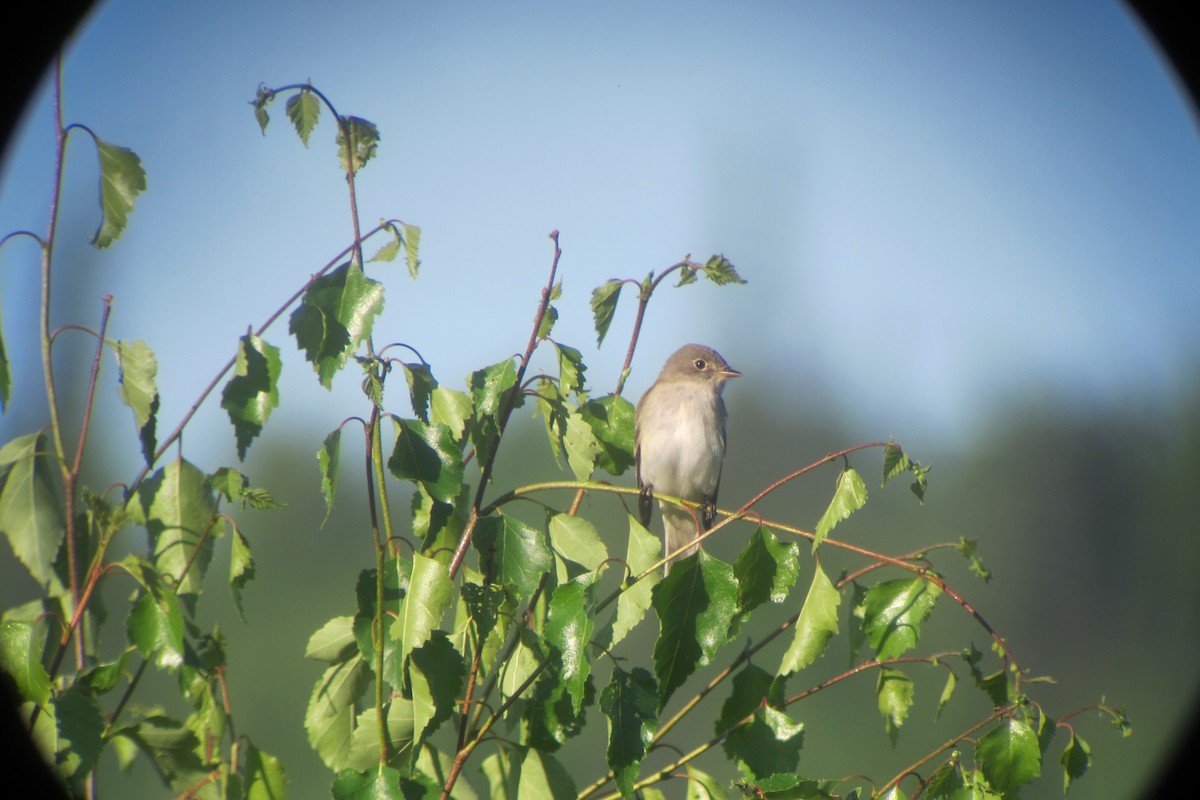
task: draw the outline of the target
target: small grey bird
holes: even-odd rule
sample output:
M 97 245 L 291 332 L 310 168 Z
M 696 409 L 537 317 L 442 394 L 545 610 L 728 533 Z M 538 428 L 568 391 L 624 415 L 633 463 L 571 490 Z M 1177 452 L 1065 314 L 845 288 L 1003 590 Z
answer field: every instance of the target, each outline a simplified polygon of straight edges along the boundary
M 635 420 L 635 455 L 640 517 L 643 525 L 650 524 L 652 492 L 702 504 L 696 515 L 706 531 L 714 521 L 717 494 L 726 446 L 726 411 L 721 392 L 727 379 L 741 376 L 715 350 L 702 345 L 686 344 L 669 357 L 656 380 L 638 402 Z M 691 509 L 660 501 L 664 527 L 664 555 L 672 553 L 697 537 L 700 530 Z M 694 553 L 697 548 L 694 544 L 671 560 L 676 561 Z

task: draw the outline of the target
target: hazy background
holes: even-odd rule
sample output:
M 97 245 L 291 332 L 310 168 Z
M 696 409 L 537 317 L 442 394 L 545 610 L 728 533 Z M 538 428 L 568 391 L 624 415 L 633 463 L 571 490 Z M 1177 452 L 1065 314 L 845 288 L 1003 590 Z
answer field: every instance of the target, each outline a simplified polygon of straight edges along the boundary
M 72 138 L 59 242 L 54 324 L 97 325 L 102 294 L 116 296 L 109 336 L 147 341 L 159 356 L 160 432 L 170 430 L 233 351 L 235 337 L 262 320 L 350 240 L 349 218 L 327 113 L 304 150 L 277 100 L 265 139 L 248 104 L 260 82 L 275 86 L 312 80 L 339 108 L 380 126 L 380 151 L 358 180 L 363 222 L 394 216 L 422 227 L 423 274 L 413 283 L 399 264 L 372 269 L 389 291 L 375 339 L 416 345 L 444 384 L 522 349 L 552 252 L 546 233 L 561 230 L 563 294 L 555 338 L 582 349 L 596 394 L 612 391 L 628 340 L 633 298 L 627 291 L 608 339 L 597 351 L 587 299 L 594 285 L 722 251 L 750 283 L 661 290 L 650 307 L 627 395 L 640 395 L 668 353 L 687 340 L 710 343 L 747 376 L 729 387 L 730 445 L 721 499 L 735 505 L 781 475 L 848 444 L 891 436 L 935 469 L 924 509 L 900 485 L 879 493 L 875 455 L 854 462 L 871 479 L 872 503 L 839 534 L 898 553 L 919 542 L 975 537 L 997 580 L 986 586 L 950 565 L 951 575 L 1031 668 L 1063 681 L 1047 691 L 1055 714 L 1104 697 L 1131 712 L 1137 734 L 1124 742 L 1102 722 L 1080 721 L 1098 763 L 1071 796 L 1133 797 L 1174 746 L 1200 687 L 1195 496 L 1199 479 L 1200 140 L 1193 111 L 1131 15 L 1119 4 L 614 3 L 580 10 L 557 4 L 222 3 L 178 5 L 121 0 L 101 5 L 67 50 L 64 117 L 140 154 L 149 180 L 122 240 L 100 253 L 85 244 L 98 223 L 94 153 L 84 137 Z M 314 450 L 343 417 L 365 411 L 353 374 L 321 390 L 279 323 L 266 337 L 285 350 L 281 405 L 243 470 L 290 505 L 280 513 L 245 516 L 260 574 L 247 595 L 248 628 L 226 615 L 237 727 L 286 762 L 296 797 L 326 796 L 329 777 L 304 740 L 302 709 L 321 667 L 299 661 L 307 635 L 330 616 L 351 610 L 353 578 L 371 559 L 348 472 L 335 521 L 320 532 Z M 919 726 L 939 743 L 962 728 L 953 718 L 927 727 L 941 685 L 918 683 L 918 703 L 895 751 L 870 708 L 838 706 L 861 692 L 830 693 L 795 714 L 809 725 L 801 772 L 840 775 L 868 757 L 897 770 L 920 751 Z M 17 240 L 0 251 L 3 332 L 14 372 L 14 398 L 0 424 L 0 442 L 44 425 L 36 340 L 29 335 L 38 297 L 37 253 Z M 45 230 L 53 171 L 50 92 L 43 85 L 3 158 L 0 230 Z M 130 414 L 117 402 L 108 363 L 93 456 L 106 459 L 103 481 L 134 476 L 139 458 Z M 185 439 L 186 456 L 207 471 L 237 461 L 231 427 L 212 398 Z M 833 469 L 777 497 L 767 511 L 811 527 L 825 506 Z M 501 460 L 521 476 L 546 475 L 545 445 L 525 411 Z M 28 585 L 5 545 L 0 564 L 4 605 L 28 597 Z M 93 342 L 78 335 L 60 339 L 63 370 L 82 369 Z M 1024 797 L 1055 796 L 1058 774 Z M 871 723 L 852 734 L 837 726 L 845 715 Z M 846 663 L 841 650 L 823 660 L 827 673 Z M 962 622 L 948 605 L 935 613 L 951 627 Z

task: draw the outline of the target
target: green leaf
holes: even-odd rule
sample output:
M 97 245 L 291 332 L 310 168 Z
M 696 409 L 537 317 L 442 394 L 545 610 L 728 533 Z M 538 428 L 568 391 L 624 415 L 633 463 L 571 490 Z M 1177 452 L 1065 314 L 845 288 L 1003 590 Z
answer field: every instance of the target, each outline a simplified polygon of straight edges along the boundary
M 610 327 L 624 282 L 617 279 L 612 279 L 593 290 L 590 302 L 594 318 L 594 325 L 597 335 L 597 346 L 600 347 Z
M 730 694 L 723 703 L 714 725 L 714 732 L 720 737 L 747 719 L 758 708 L 764 703 L 775 705 L 781 704 L 780 688 L 783 681 L 776 683 L 775 678 L 765 670 L 751 663 L 748 663 L 734 675 Z
M 256 573 L 250 549 L 249 543 L 242 534 L 235 523 L 229 522 L 232 532 L 229 578 L 229 582 L 236 610 L 240 619 L 245 623 L 245 617 L 242 602 L 242 593 L 247 583 L 252 580 Z
M 567 418 L 567 425 L 563 440 L 568 464 L 576 478 L 581 481 L 589 479 L 594 470 L 596 459 L 601 451 L 601 447 L 594 434 L 592 429 L 583 418 L 578 411 L 571 410 Z
M 413 650 L 423 645 L 440 625 L 445 612 L 453 602 L 453 584 L 448 575 L 447 565 L 418 553 L 413 553 L 412 572 L 399 616 L 391 626 L 391 637 L 400 647 L 398 656 L 401 665 Z
M 417 420 L 407 420 L 393 417 L 396 427 L 396 441 L 388 463 L 389 470 L 397 479 L 419 482 L 433 499 L 452 505 L 461 488 L 464 470 L 463 455 L 450 428 L 437 424 L 426 424 Z
M 414 738 L 418 746 L 436 731 L 440 725 L 454 716 L 457 700 L 464 687 L 467 669 L 461 654 L 456 650 L 443 631 L 435 631 L 427 641 L 411 651 L 410 675 L 413 697 Z
M 250 444 L 261 432 L 272 411 L 279 404 L 278 383 L 282 363 L 279 349 L 256 336 L 248 334 L 240 338 L 233 377 L 228 382 L 223 390 L 221 406 L 225 409 L 235 430 L 239 460 L 243 460 Z
M 5 619 L 0 624 L 0 667 L 13 678 L 22 697 L 44 708 L 51 696 L 51 684 L 49 675 L 42 663 L 42 655 L 45 647 L 46 633 L 46 623 Z
M 1084 776 L 1092 764 L 1092 757 L 1090 748 L 1086 741 L 1072 732 L 1071 738 L 1060 756 L 1060 763 L 1064 770 L 1064 780 L 1063 789 L 1065 797 L 1069 791 L 1072 782 Z
M 498 748 L 480 763 L 479 769 L 488 783 L 488 791 L 487 796 L 492 800 L 520 800 L 517 793 L 520 769 L 519 754 L 514 750 Z
M 467 423 L 472 417 L 472 400 L 470 396 L 463 392 L 439 385 L 432 390 L 430 400 L 430 423 L 444 425 L 452 430 L 458 443 L 461 444 L 464 440 Z
M 95 699 L 88 693 L 75 686 L 53 698 L 54 716 L 58 737 L 57 765 L 60 772 L 68 779 L 82 778 L 93 770 L 102 749 L 105 721 Z
M 615 783 L 622 796 L 628 798 L 633 796 L 633 787 L 638 777 L 640 766 L 658 722 L 656 710 L 657 689 L 653 676 L 646 670 L 639 667 L 629 671 L 614 666 L 610 681 L 601 694 L 599 706 L 608 719 L 609 738 L 606 753 L 608 766 L 613 771 Z
M 550 600 L 545 628 L 545 640 L 556 649 L 559 659 L 559 675 L 571 699 L 573 712 L 578 715 L 581 710 L 591 666 L 587 651 L 595 627 L 594 618 L 595 604 L 593 594 L 594 573 L 587 573 L 568 583 L 558 586 L 554 591 Z
M 734 565 L 734 572 L 738 582 L 738 613 L 744 615 L 768 600 L 774 603 L 782 603 L 798 578 L 799 568 L 797 559 L 798 547 L 794 542 L 780 543 L 771 531 L 761 525 L 750 538 Z
M 552 305 L 548 305 L 544 314 L 540 322 L 536 336 L 538 340 L 543 340 L 549 337 L 558 318 L 558 313 L 556 308 Z
M 575 784 L 570 775 L 552 755 L 529 747 L 525 752 L 521 767 L 518 788 L 518 796 L 522 798 L 537 798 L 541 800 L 574 800 L 577 794 Z
M 552 554 L 546 542 L 545 533 L 509 516 L 497 514 L 479 520 L 473 539 L 473 544 L 481 556 L 481 563 L 486 565 L 491 558 L 493 580 L 498 583 L 511 585 L 519 596 L 529 596 L 537 587 L 543 574 L 549 571 L 553 566 Z
M 911 490 L 918 500 L 923 503 L 924 494 L 927 486 L 927 474 L 930 468 L 911 460 L 901 449 L 898 445 L 889 442 L 884 451 L 883 483 L 884 487 L 892 479 L 905 472 L 912 472 L 915 481 L 911 484 Z
M 724 749 L 728 756 L 736 761 L 744 776 L 750 779 L 768 777 L 777 773 L 792 773 L 796 771 L 803 742 L 803 723 L 794 722 L 783 712 L 770 706 L 764 705 L 754 710 L 752 718 L 748 723 L 733 730 L 724 740 Z
M 975 757 L 985 778 L 996 791 L 1007 796 L 1020 786 L 1039 777 L 1041 771 L 1040 762 L 1041 754 L 1036 734 L 1026 723 L 1010 717 L 979 739 L 975 749 Z
M 591 428 L 600 449 L 596 456 L 596 465 L 615 477 L 623 474 L 633 463 L 635 416 L 635 407 L 624 396 L 608 395 L 598 399 L 589 400 L 580 407 L 580 414 Z
M 383 305 L 383 288 L 381 284 L 367 277 L 362 270 L 345 263 L 311 283 L 289 321 L 289 332 L 294 335 L 307 360 L 312 363 L 322 385 L 331 389 L 332 378 L 344 365 L 355 348 L 370 335 L 374 319 L 381 313 Z
M 346 172 L 352 171 L 347 156 L 348 151 L 353 154 L 353 171 L 358 173 L 376 153 L 380 136 L 375 124 L 367 120 L 353 116 L 346 116 L 341 119 L 342 124 L 338 126 L 336 141 L 342 170 Z M 348 130 L 351 144 L 347 147 L 346 136 Z
M 588 572 L 595 571 L 608 556 L 607 550 L 595 526 L 585 518 L 566 514 L 556 514 L 549 521 L 549 534 L 552 547 L 561 557 L 580 565 Z
M 502 668 L 501 689 L 503 696 L 510 697 L 515 695 L 522 686 L 538 668 L 542 661 L 539 638 L 527 628 L 521 627 L 517 647 Z
M 477 635 L 481 639 L 486 639 L 497 623 L 505 598 L 504 592 L 498 587 L 492 584 L 483 585 L 467 582 L 462 585 L 461 594 L 469 616 L 475 622 Z
M 409 389 L 411 405 L 415 416 L 424 423 L 429 424 L 429 405 L 432 394 L 439 384 L 432 374 L 430 365 L 422 363 L 403 363 L 402 366 Z
M 163 581 L 151 580 L 143 583 L 146 591 L 126 617 L 126 627 L 129 640 L 144 658 L 152 659 L 159 668 L 166 670 L 175 670 L 184 662 L 184 620 L 177 594 Z
M 156 386 L 157 360 L 149 347 L 143 340 L 128 342 L 117 342 L 116 347 L 119 371 L 118 380 L 118 390 L 120 398 L 134 413 L 135 423 L 146 464 L 151 464 L 156 444 L 156 417 L 160 402 Z
M 867 498 L 866 486 L 862 479 L 852 467 L 846 467 L 838 476 L 834 496 L 829 506 L 818 523 L 812 547 L 814 553 L 819 544 L 837 524 L 865 505 Z
M 899 731 L 913 703 L 914 687 L 912 680 L 903 672 L 894 669 L 882 668 L 879 673 L 877 681 L 877 702 L 879 710 L 884 719 L 886 730 L 894 745 L 897 739 Z
M 660 634 L 654 648 L 655 673 L 659 683 L 659 712 L 674 692 L 696 669 L 710 664 L 717 650 L 729 640 L 731 627 L 736 611 L 737 584 L 732 567 L 708 555 L 702 549 L 695 560 L 687 559 L 676 564 L 665 578 L 653 590 L 652 603 L 660 622 Z
M 100 203 L 102 215 L 101 223 L 90 243 L 99 248 L 106 248 L 120 237 L 127 225 L 128 215 L 132 212 L 137 195 L 146 189 L 146 176 L 138 156 L 132 150 L 108 143 L 96 137 L 95 141 L 98 153 L 100 172 Z
M 286 112 L 303 144 L 307 147 L 311 133 L 319 120 L 321 105 L 315 94 L 308 89 L 303 90 L 289 98 L 286 104 Z
M 884 449 L 883 477 L 882 486 L 886 486 L 889 481 L 910 469 L 911 463 L 902 449 L 894 443 L 888 443 Z
M 712 776 L 696 768 L 689 763 L 686 768 L 688 781 L 687 786 L 686 800 L 726 800 L 726 794 L 721 784 L 716 781 Z
M 343 761 L 343 768 L 358 770 L 368 770 L 378 767 L 383 744 L 380 738 L 380 727 L 375 707 L 368 707 L 356 716 L 347 752 Z M 389 764 L 402 767 L 408 772 L 413 756 L 414 730 L 413 702 L 394 695 L 384 706 L 385 723 L 387 728 L 388 745 L 392 754 Z
M 244 748 L 244 767 L 242 771 L 246 787 L 246 800 L 283 800 L 287 795 L 286 787 L 289 781 L 285 770 L 279 759 L 261 750 L 251 743 L 245 743 Z
M 580 394 L 585 390 L 584 375 L 586 368 L 583 362 L 581 352 L 575 348 L 551 341 L 558 355 L 559 367 L 559 384 L 561 395 L 565 398 L 572 394 Z
M 935 720 L 940 719 L 941 713 L 952 697 L 956 688 L 957 682 L 957 677 L 953 670 L 947 669 L 947 680 L 939 699 L 935 715 Z
M 815 568 L 814 576 L 796 624 L 792 642 L 784 655 L 778 672 L 781 676 L 796 672 L 812 663 L 823 654 L 829 641 L 838 631 L 837 615 L 840 595 L 818 563 Z
M 65 534 L 64 510 L 57 478 L 58 472 L 49 438 L 45 433 L 33 433 L 13 439 L 0 449 L 0 527 L 14 553 L 38 583 L 44 586 L 58 586 L 54 571 L 55 560 Z
M 880 660 L 894 658 L 915 647 L 919 639 L 920 625 L 928 615 L 942 591 L 940 587 L 920 577 L 910 579 L 904 578 L 879 583 L 873 586 L 866 592 L 862 607 L 862 629 L 867 636 L 868 641 Z
M 322 446 L 316 454 L 321 475 L 321 490 L 325 503 L 326 510 L 322 525 L 327 521 L 332 510 L 337 488 L 341 429 L 333 431 L 326 436 Z
M 352 656 L 356 648 L 352 625 L 354 619 L 350 616 L 337 616 L 328 621 L 310 637 L 306 646 L 305 657 L 319 661 L 334 663 L 346 660 Z
M 132 743 L 148 756 L 158 771 L 163 781 L 174 790 L 181 793 L 203 776 L 207 771 L 197 755 L 200 745 L 194 733 L 179 722 L 161 715 L 153 715 L 121 729 L 120 736 Z
M 586 715 L 584 710 L 594 703 L 594 686 L 590 676 L 585 683 L 584 696 L 580 712 L 575 712 L 573 700 L 561 675 L 556 661 L 551 661 L 547 668 L 542 671 L 535 682 L 532 696 L 528 696 L 523 717 L 526 731 L 526 740 L 530 746 L 549 752 L 558 750 L 568 739 L 581 733 L 585 729 Z
M 305 726 L 309 743 L 329 768 L 336 771 L 345 768 L 351 745 L 351 737 L 355 727 L 355 703 L 369 685 L 370 671 L 360 655 L 356 655 L 349 660 L 330 666 L 315 684 L 305 714 Z
M 391 767 L 381 767 L 377 769 L 366 769 L 362 771 L 347 769 L 339 772 L 331 786 L 331 794 L 334 800 L 407 800 L 406 795 L 402 788 L 400 773 Z
M 976 540 L 972 540 L 960 537 L 958 545 L 955 548 L 962 556 L 968 560 L 970 571 L 982 579 L 986 582 L 990 582 L 992 576 L 990 571 L 984 564 L 981 558 L 975 554 L 978 543 Z
M 499 435 L 502 422 L 500 416 L 507 393 L 515 388 L 518 369 L 510 358 L 473 373 L 470 380 L 471 391 L 474 404 L 474 425 L 472 429 L 472 436 L 478 457 L 481 461 L 490 453 L 494 442 Z
M 621 641 L 644 617 L 651 604 L 653 589 L 662 579 L 662 569 L 647 574 L 636 583 L 624 589 L 619 598 L 610 647 Z M 659 560 L 661 555 L 659 540 L 652 534 L 632 515 L 628 515 L 629 537 L 626 559 L 631 577 L 643 573 Z
M 419 256 L 419 247 L 421 232 L 421 227 L 401 223 L 404 230 L 404 242 L 406 259 L 406 263 L 411 277 L 415 279 L 417 277 L 421 262 Z
M 269 122 L 269 116 L 266 111 L 266 106 L 270 104 L 273 100 L 275 95 L 274 91 L 262 84 L 257 87 L 255 100 L 249 101 L 253 107 L 255 118 L 259 125 L 261 131 L 264 136 Z
M 180 459 L 159 470 L 139 487 L 131 510 L 138 521 L 144 522 L 153 545 L 156 568 L 176 580 L 176 590 L 180 595 L 199 594 L 212 553 L 212 537 L 208 534 L 216 519 L 216 503 L 209 477 L 187 461 Z
M 721 254 L 711 256 L 701 269 L 709 280 L 717 285 L 738 284 L 745 284 L 746 282 L 738 273 L 730 261 Z

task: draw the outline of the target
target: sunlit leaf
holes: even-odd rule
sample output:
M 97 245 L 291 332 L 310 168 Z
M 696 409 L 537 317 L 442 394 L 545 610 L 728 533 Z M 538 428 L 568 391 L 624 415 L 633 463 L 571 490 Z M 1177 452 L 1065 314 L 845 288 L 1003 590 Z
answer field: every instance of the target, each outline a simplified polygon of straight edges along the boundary
M 760 526 L 750 538 L 734 564 L 734 570 L 738 583 L 738 612 L 744 615 L 768 600 L 774 603 L 782 603 L 797 580 L 799 571 L 797 557 L 798 547 L 794 542 L 780 543 L 770 530 Z
M 380 136 L 375 124 L 367 120 L 353 116 L 346 116 L 340 121 L 344 124 L 339 125 L 336 139 L 342 171 L 350 172 L 350 163 L 347 158 L 347 153 L 352 152 L 353 172 L 360 171 L 376 153 Z M 351 145 L 347 147 L 346 136 L 347 130 L 351 140 Z
M 51 697 L 51 684 L 48 672 L 42 662 L 42 658 L 46 637 L 46 623 L 6 619 L 0 622 L 0 667 L 14 679 L 21 696 L 43 707 Z
M 246 800 L 281 800 L 286 797 L 288 778 L 282 763 L 278 758 L 267 753 L 250 743 L 246 743 L 244 750 L 244 766 L 242 773 L 246 788 Z
M 659 683 L 659 711 L 674 692 L 696 669 L 710 664 L 717 650 L 729 640 L 732 621 L 736 612 L 737 583 L 731 567 L 700 550 L 696 559 L 687 559 L 676 564 L 662 582 L 654 588 L 652 604 L 660 620 L 660 634 L 654 648 L 655 673 Z
M 355 702 L 366 689 L 371 673 L 361 657 L 356 655 L 351 660 L 331 665 L 316 682 L 305 713 L 305 726 L 310 744 L 329 769 L 337 771 L 344 768 L 350 751 L 351 739 L 355 724 Z
M 815 568 L 814 576 L 797 621 L 792 642 L 783 657 L 777 674 L 784 675 L 799 671 L 813 662 L 824 652 L 829 640 L 838 632 L 837 613 L 841 596 L 818 563 Z
M 332 663 L 346 660 L 352 655 L 356 646 L 352 628 L 352 616 L 339 616 L 331 619 L 309 638 L 304 654 L 306 658 Z
M 118 389 L 121 400 L 134 412 L 135 424 L 146 463 L 150 465 L 156 445 L 156 417 L 160 402 L 156 385 L 157 361 L 149 346 L 142 340 L 118 342 L 116 346 L 119 372 L 118 377 Z
M 146 175 L 139 158 L 132 150 L 105 142 L 97 137 L 95 141 L 98 153 L 100 170 L 100 203 L 102 215 L 101 223 L 90 243 L 99 248 L 106 248 L 121 236 L 128 223 L 128 215 L 132 212 L 137 195 L 146 189 Z
M 303 144 L 307 147 L 311 133 L 318 121 L 321 108 L 319 100 L 315 94 L 306 88 L 289 98 L 286 104 L 286 112 Z
M 580 516 L 564 514 L 557 514 L 549 521 L 549 534 L 552 547 L 562 557 L 580 565 L 589 572 L 595 570 L 608 556 L 605 546 L 596 527 L 588 520 Z
M 383 305 L 383 285 L 367 277 L 362 270 L 345 263 L 311 283 L 289 321 L 289 329 L 325 387 L 330 389 L 333 376 L 342 368 L 355 348 L 370 335 L 374 319 L 381 313 Z
M 595 578 L 594 572 L 585 574 L 555 589 L 550 600 L 545 628 L 545 640 L 556 649 L 559 662 L 559 675 L 570 696 L 575 714 L 580 712 L 591 667 L 587 650 L 595 627 L 593 618 L 595 605 L 592 588 Z
M 247 583 L 254 578 L 256 572 L 250 549 L 249 543 L 235 524 L 229 523 L 232 530 L 232 538 L 230 559 L 229 582 L 234 602 L 239 618 L 245 621 L 244 611 L 242 601 L 242 593 Z
M 747 282 L 739 275 L 731 262 L 724 255 L 718 254 L 710 257 L 701 269 L 709 280 L 718 285 L 737 284 L 743 284 Z
M 601 398 L 589 400 L 580 407 L 580 414 L 590 427 L 600 447 L 595 459 L 596 465 L 615 477 L 623 474 L 634 462 L 633 454 L 634 444 L 635 410 L 634 405 L 622 396 L 608 395 Z
M 212 553 L 213 545 L 209 531 L 215 521 L 216 503 L 209 477 L 187 461 L 181 459 L 170 463 L 157 471 L 139 487 L 136 498 L 132 500 L 135 519 L 145 524 L 152 542 L 156 568 L 176 580 L 176 589 L 180 595 L 199 594 Z
M 481 459 L 489 454 L 494 442 L 500 433 L 501 415 L 507 393 L 514 390 L 517 374 L 516 366 L 510 358 L 472 373 L 470 380 L 471 392 L 474 405 L 474 424 L 471 431 L 477 453 Z
M 828 507 L 817 524 L 812 546 L 814 553 L 820 543 L 836 525 L 847 518 L 855 511 L 863 507 L 867 499 L 866 486 L 859 474 L 851 467 L 847 467 L 839 474 L 836 484 L 835 493 Z
M 446 566 L 440 562 L 414 552 L 410 579 L 401 607 L 400 614 L 391 627 L 391 636 L 400 648 L 398 656 L 402 664 L 411 651 L 423 645 L 440 625 L 445 612 L 453 602 L 453 585 L 448 575 Z
M 462 452 L 457 445 L 452 429 L 438 424 L 427 424 L 417 420 L 393 418 L 396 425 L 396 438 L 392 453 L 387 464 L 389 470 L 397 479 L 419 482 L 432 497 L 443 503 L 452 503 L 461 489 L 464 469 Z
M 621 641 L 644 617 L 651 604 L 653 588 L 662 580 L 662 569 L 646 575 L 634 585 L 624 590 L 618 599 L 618 608 L 612 631 L 611 647 Z M 660 559 L 661 553 L 658 537 L 652 534 L 632 515 L 627 515 L 629 527 L 629 536 L 626 560 L 631 577 L 641 574 Z
M 234 427 L 239 459 L 243 460 L 250 444 L 261 432 L 273 410 L 279 404 L 278 383 L 282 363 L 279 349 L 256 336 L 248 334 L 240 337 L 233 376 L 223 389 L 221 406 L 227 413 Z
M 58 479 L 58 471 L 49 437 L 46 433 L 34 433 L 15 438 L 0 448 L 0 527 L 17 557 L 39 584 L 45 586 L 57 583 L 54 571 L 55 560 L 65 534 L 64 513 Z
M 498 514 L 479 520 L 473 539 L 473 545 L 480 554 L 482 565 L 491 560 L 493 580 L 498 583 L 512 585 L 521 596 L 529 596 L 537 587 L 543 574 L 549 571 L 553 566 L 552 554 L 546 542 L 545 533 L 509 516 Z
M 939 586 L 920 577 L 910 579 L 904 578 L 882 582 L 873 586 L 866 592 L 862 607 L 862 630 L 866 633 L 868 641 L 880 660 L 896 657 L 916 646 L 920 635 L 920 625 L 928 615 L 942 591 Z
M 975 750 L 975 757 L 984 776 L 996 791 L 1006 795 L 1041 775 L 1041 754 L 1036 734 L 1027 724 L 1010 716 L 978 740 Z
M 597 347 L 602 343 L 610 327 L 624 282 L 616 279 L 612 279 L 593 290 L 590 302 L 594 318 L 594 325 L 597 335 Z
M 898 670 L 887 668 L 881 668 L 877 680 L 877 702 L 879 710 L 884 719 L 886 730 L 894 745 L 899 734 L 899 730 L 907 716 L 913 702 L 914 692 L 914 684 L 906 674 Z
M 340 428 L 333 431 L 326 436 L 321 447 L 316 454 L 321 475 L 321 490 L 326 509 L 322 524 L 327 521 L 332 510 L 337 488 L 341 430 Z
M 529 747 L 525 752 L 521 767 L 518 788 L 518 796 L 522 798 L 537 798 L 541 800 L 574 800 L 577 795 L 575 784 L 569 773 L 551 754 Z

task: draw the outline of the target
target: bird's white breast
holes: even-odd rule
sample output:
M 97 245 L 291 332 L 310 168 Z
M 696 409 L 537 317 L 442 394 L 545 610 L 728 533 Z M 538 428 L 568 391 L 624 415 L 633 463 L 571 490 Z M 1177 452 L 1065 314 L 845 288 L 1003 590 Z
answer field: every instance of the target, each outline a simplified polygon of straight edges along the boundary
M 641 476 L 644 483 L 653 486 L 657 492 L 695 501 L 712 494 L 718 481 L 725 447 L 724 434 L 724 410 L 722 400 L 706 386 L 675 382 L 654 387 L 656 400 L 653 413 L 643 413 L 638 423 L 641 452 Z

